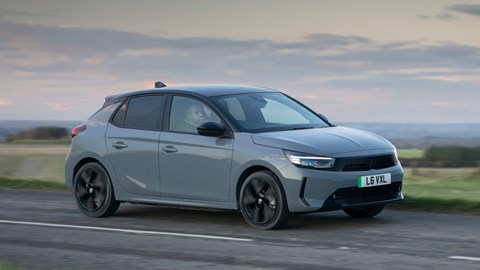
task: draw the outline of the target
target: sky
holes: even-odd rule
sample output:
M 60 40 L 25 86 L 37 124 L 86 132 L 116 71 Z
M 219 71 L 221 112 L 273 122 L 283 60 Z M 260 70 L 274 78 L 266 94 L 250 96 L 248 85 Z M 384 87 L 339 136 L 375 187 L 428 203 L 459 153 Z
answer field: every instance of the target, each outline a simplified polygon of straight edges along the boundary
M 0 0 L 0 120 L 85 120 L 101 106 L 106 96 L 140 89 L 152 88 L 154 82 L 159 80 L 170 86 L 200 84 L 244 84 L 274 88 L 294 97 L 315 110 L 325 115 L 333 122 L 456 123 L 480 123 L 480 1 L 462 0 L 341 0 L 337 1 L 317 0 L 174 0 L 170 1 L 152 0 L 74 0 Z

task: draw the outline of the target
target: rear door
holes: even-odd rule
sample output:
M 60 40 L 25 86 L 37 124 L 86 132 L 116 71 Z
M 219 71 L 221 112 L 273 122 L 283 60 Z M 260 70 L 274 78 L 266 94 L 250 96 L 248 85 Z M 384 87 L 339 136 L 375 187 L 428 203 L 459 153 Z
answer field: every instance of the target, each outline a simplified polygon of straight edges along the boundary
M 116 177 L 125 191 L 130 194 L 139 195 L 151 195 L 158 196 L 160 189 L 159 166 L 158 154 L 160 130 L 165 101 L 165 95 L 146 95 L 133 97 L 126 101 L 118 110 L 109 124 L 106 135 L 106 144 L 109 158 L 115 171 Z

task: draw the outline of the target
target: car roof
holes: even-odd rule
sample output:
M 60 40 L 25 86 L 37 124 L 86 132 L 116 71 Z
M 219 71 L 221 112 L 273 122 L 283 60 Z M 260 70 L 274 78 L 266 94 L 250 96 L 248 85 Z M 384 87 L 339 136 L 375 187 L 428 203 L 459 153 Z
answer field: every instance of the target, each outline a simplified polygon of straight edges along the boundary
M 121 99 L 132 96 L 139 95 L 148 94 L 167 93 L 188 94 L 196 96 L 211 97 L 228 95 L 243 94 L 253 93 L 268 92 L 279 92 L 269 88 L 255 86 L 239 85 L 216 84 L 214 85 L 195 85 L 177 86 L 173 86 L 157 88 L 146 89 L 128 92 L 116 95 L 108 96 L 105 99 L 105 103 L 109 103 L 115 100 Z

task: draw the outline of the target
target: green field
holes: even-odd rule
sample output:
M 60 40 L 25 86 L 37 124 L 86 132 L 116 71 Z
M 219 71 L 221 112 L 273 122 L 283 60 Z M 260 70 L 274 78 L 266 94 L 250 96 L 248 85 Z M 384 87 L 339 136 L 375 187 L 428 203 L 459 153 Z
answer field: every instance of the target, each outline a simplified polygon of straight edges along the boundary
M 61 139 L 46 139 L 42 140 L 26 139 L 23 139 L 19 140 L 15 140 L 8 143 L 10 145 L 70 145 L 70 140 L 65 139 L 59 140 Z
M 61 154 L 42 155 L 36 154 L 10 154 L 8 155 L 0 155 L 0 176 L 5 176 L 13 178 L 18 178 L 25 179 L 23 178 L 36 179 L 64 179 L 64 165 L 65 155 Z
M 424 156 L 425 150 L 417 149 L 397 149 L 398 157 L 401 158 L 406 159 L 421 158 Z

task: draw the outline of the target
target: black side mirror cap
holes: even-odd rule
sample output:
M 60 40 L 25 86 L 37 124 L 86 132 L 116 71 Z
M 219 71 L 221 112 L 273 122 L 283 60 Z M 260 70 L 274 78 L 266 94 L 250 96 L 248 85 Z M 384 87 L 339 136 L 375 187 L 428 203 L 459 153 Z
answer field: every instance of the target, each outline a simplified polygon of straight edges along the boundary
M 216 122 L 207 122 L 197 127 L 197 133 L 203 136 L 214 137 L 224 137 L 227 133 L 225 128 L 220 124 Z M 225 136 L 228 137 L 230 136 Z

